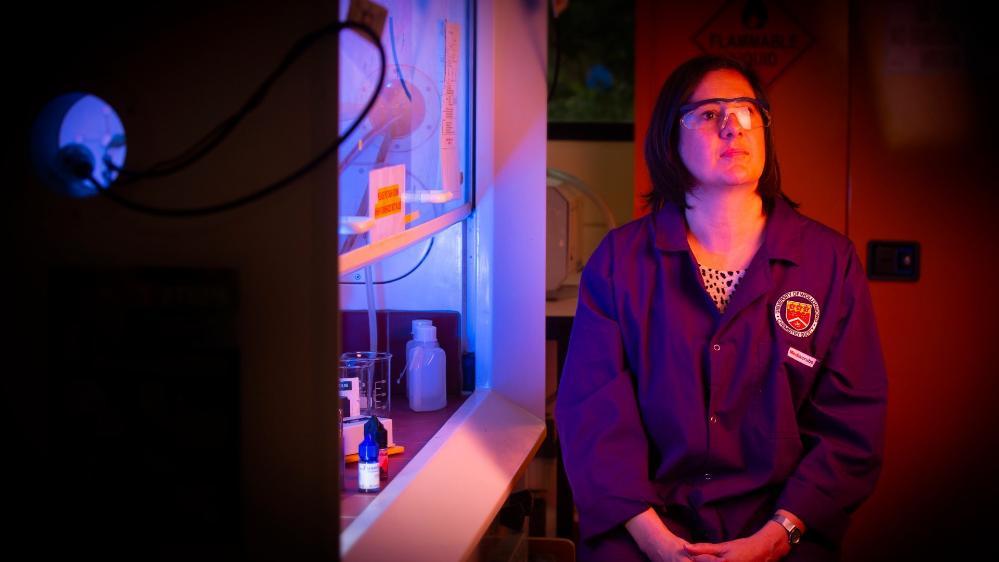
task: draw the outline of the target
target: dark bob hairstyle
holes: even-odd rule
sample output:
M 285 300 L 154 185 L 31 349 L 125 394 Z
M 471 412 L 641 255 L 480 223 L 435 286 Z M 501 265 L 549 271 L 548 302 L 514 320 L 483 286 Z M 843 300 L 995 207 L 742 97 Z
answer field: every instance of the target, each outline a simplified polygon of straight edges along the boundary
M 681 209 L 687 208 L 686 195 L 693 187 L 694 179 L 683 163 L 679 153 L 680 107 L 689 102 L 694 91 L 706 74 L 713 71 L 727 69 L 735 71 L 744 76 L 752 87 L 755 96 L 769 107 L 769 101 L 756 74 L 736 59 L 712 55 L 703 55 L 688 60 L 675 69 L 665 82 L 659 94 L 645 140 L 645 158 L 652 183 L 652 190 L 645 196 L 646 202 L 653 212 L 660 210 L 667 202 Z M 776 197 L 780 196 L 796 207 L 782 192 L 779 165 L 777 161 L 772 124 L 765 131 L 765 163 L 758 186 L 758 192 L 762 197 L 764 209 L 768 213 L 772 210 Z

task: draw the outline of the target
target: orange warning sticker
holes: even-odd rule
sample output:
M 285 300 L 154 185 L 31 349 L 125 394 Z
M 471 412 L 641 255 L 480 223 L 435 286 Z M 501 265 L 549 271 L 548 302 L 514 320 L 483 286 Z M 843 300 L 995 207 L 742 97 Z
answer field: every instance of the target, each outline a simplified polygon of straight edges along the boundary
M 374 215 L 374 219 L 379 219 L 396 214 L 401 213 L 403 208 L 399 184 L 394 184 L 377 189 Z
M 406 169 L 404 165 L 400 164 L 373 169 L 369 172 L 368 211 L 368 216 L 373 219 L 374 224 L 368 234 L 370 243 L 374 243 L 391 237 L 405 230 L 404 215 L 405 207 L 403 197 L 406 191 Z

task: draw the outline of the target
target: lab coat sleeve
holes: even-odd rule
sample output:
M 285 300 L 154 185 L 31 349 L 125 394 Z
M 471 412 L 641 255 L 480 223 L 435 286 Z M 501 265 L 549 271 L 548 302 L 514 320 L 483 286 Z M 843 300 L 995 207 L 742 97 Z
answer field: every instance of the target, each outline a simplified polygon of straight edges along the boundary
M 782 491 L 777 506 L 788 510 L 804 520 L 808 533 L 816 533 L 836 543 L 841 541 L 851 514 L 872 492 L 881 470 L 883 449 L 887 394 L 887 379 L 868 284 L 852 243 L 848 252 L 847 269 L 841 291 L 842 299 L 834 318 L 823 319 L 835 323 L 836 328 L 813 390 L 798 414 L 799 427 L 806 452 Z
M 613 529 L 649 508 L 662 504 L 650 480 L 649 461 L 649 442 L 639 415 L 633 379 L 626 362 L 621 330 L 617 319 L 614 294 L 614 258 L 611 237 L 607 237 L 586 264 L 581 278 L 578 303 L 555 407 L 556 426 L 566 470 L 578 511 L 581 538 L 588 539 Z

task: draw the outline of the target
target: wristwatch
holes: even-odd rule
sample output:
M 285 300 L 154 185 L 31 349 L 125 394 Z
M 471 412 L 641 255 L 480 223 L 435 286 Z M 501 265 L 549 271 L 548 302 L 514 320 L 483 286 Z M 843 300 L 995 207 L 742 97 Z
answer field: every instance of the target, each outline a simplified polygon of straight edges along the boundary
M 788 534 L 788 538 L 789 544 L 794 545 L 799 543 L 802 534 L 801 529 L 796 526 L 789 518 L 779 514 L 775 514 L 771 519 L 784 527 Z

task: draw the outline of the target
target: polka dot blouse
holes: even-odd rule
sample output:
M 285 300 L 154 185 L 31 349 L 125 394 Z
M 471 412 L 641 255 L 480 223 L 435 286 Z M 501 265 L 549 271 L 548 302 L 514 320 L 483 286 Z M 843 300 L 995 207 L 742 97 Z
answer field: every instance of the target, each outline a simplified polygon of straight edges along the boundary
M 700 272 L 702 277 L 705 288 L 720 312 L 724 311 L 731 298 L 737 286 L 746 273 L 746 269 L 730 271 L 719 270 L 699 265 Z

